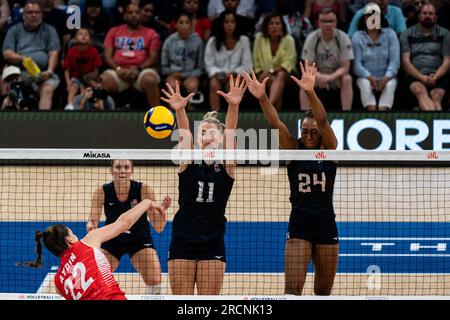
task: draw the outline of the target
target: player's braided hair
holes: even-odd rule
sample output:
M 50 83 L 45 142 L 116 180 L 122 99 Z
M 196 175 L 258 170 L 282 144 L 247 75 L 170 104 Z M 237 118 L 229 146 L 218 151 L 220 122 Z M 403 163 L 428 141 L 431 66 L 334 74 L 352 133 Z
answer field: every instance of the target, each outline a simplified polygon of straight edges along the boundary
M 212 111 L 207 113 L 206 113 L 202 120 L 202 123 L 206 122 L 207 123 L 211 123 L 213 124 L 223 133 L 225 126 L 218 118 L 219 113 L 216 111 Z

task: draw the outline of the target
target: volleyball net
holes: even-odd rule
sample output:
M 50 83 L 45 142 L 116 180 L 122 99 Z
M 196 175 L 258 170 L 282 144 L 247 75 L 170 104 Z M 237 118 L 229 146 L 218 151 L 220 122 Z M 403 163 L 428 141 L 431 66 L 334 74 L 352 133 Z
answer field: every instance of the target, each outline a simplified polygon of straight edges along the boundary
M 173 218 L 178 209 L 178 163 L 182 160 L 202 161 L 237 160 L 234 186 L 226 210 L 226 269 L 221 296 L 284 295 L 285 246 L 287 229 L 291 207 L 289 200 L 290 189 L 285 161 L 337 161 L 338 168 L 334 188 L 333 202 L 339 233 L 339 255 L 337 272 L 332 292 L 334 296 L 450 296 L 450 151 L 329 151 L 271 150 L 204 151 L 152 150 L 0 149 L 0 297 L 29 294 L 56 295 L 53 279 L 60 261 L 44 248 L 36 248 L 35 233 L 55 223 L 63 223 L 70 227 L 80 239 L 84 236 L 94 190 L 111 180 L 110 167 L 112 159 L 134 159 L 134 170 L 132 178 L 152 187 L 158 200 L 166 194 L 172 197 L 172 206 L 168 212 L 168 221 L 162 233 L 151 230 L 162 273 L 162 294 L 170 296 L 172 292 L 169 282 L 167 257 L 170 244 Z M 141 276 L 133 267 L 129 257 L 125 254 L 114 274 L 122 289 L 129 295 L 144 295 L 146 286 Z M 311 263 L 303 291 L 304 295 L 314 295 L 314 269 Z M 37 251 L 43 251 L 38 258 Z

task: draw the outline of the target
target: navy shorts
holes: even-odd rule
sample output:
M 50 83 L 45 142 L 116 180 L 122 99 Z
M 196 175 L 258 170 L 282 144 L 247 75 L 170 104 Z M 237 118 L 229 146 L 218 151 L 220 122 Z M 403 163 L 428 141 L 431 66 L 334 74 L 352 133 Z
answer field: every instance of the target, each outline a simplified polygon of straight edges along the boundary
M 140 237 L 127 233 L 123 233 L 115 238 L 103 243 L 101 246 L 101 248 L 107 251 L 111 254 L 119 261 L 123 255 L 127 254 L 131 257 L 139 251 L 143 249 L 150 248 L 155 249 L 152 241 L 151 237 L 140 236 Z
M 224 241 L 208 242 L 203 243 L 201 242 L 194 242 L 178 239 L 172 239 L 169 250 L 168 256 L 168 260 L 180 259 L 187 260 L 218 260 L 226 263 L 226 256 L 225 245 Z
M 333 245 L 339 243 L 338 231 L 336 222 L 334 221 L 314 222 L 303 222 L 297 223 L 295 227 L 289 227 L 289 230 L 287 234 L 287 240 L 292 239 L 300 239 L 305 240 L 315 245 Z

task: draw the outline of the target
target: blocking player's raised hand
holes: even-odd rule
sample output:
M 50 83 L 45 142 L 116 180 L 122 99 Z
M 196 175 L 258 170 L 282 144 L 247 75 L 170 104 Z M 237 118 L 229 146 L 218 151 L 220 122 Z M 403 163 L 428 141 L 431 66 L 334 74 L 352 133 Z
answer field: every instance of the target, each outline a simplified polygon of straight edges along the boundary
M 265 94 L 266 96 L 266 86 L 267 82 L 269 79 L 269 77 L 266 77 L 261 83 L 258 79 L 253 69 L 251 69 L 251 73 L 250 75 L 245 71 L 243 72 L 243 76 L 246 82 L 246 84 L 250 92 L 253 96 L 259 100 L 264 97 Z

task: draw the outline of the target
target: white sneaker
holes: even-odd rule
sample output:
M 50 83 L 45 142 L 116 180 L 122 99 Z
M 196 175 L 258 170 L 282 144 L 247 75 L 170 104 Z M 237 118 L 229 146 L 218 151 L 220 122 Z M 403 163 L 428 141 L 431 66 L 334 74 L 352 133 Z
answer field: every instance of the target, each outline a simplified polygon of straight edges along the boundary
M 72 105 L 74 104 L 67 104 L 64 109 L 65 110 L 72 111 L 70 110 L 75 110 L 74 106 Z

